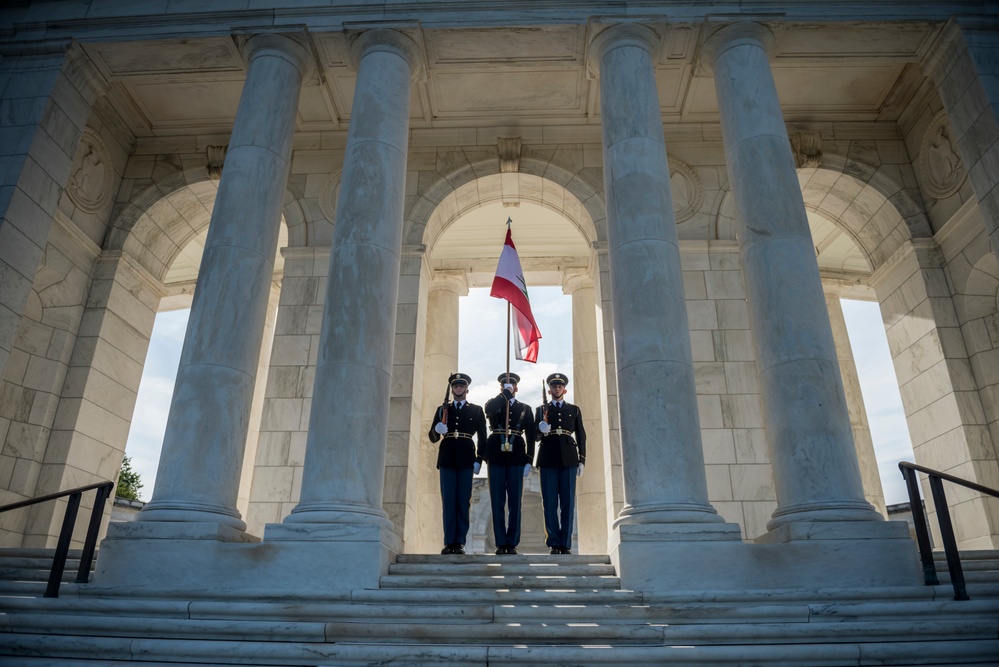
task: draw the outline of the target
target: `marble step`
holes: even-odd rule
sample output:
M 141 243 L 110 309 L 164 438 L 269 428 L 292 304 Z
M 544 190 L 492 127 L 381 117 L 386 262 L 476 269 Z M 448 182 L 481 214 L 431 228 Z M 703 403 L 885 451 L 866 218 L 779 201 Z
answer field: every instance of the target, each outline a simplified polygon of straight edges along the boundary
M 532 563 L 544 564 L 553 563 L 561 565 L 612 564 L 608 555 L 561 555 L 555 556 L 544 554 L 494 555 L 484 554 L 448 555 L 427 554 L 399 554 L 396 559 L 397 564 L 473 564 L 486 562 L 503 564 Z
M 484 589 L 540 589 L 544 590 L 557 589 L 620 589 L 620 579 L 615 576 L 586 576 L 564 575 L 522 575 L 512 574 L 487 576 L 475 575 L 393 575 L 383 576 L 380 580 L 380 587 L 385 588 L 405 588 Z
M 473 602 L 443 604 L 426 604 L 341 602 L 311 603 L 164 600 L 127 598 L 99 599 L 60 598 L 47 600 L 9 599 L 0 602 L 0 610 L 8 614 L 29 613 L 56 615 L 86 615 L 162 617 L 223 620 L 346 621 L 380 623 L 417 620 L 441 623 L 523 622 L 528 623 L 561 622 L 598 622 L 602 624 L 643 623 L 660 624 L 786 622 L 905 621 L 940 615 L 950 618 L 999 618 L 999 600 L 952 601 L 913 600 L 842 603 L 812 603 L 800 602 L 741 604 L 721 603 L 649 604 L 606 601 L 589 604 L 567 604 L 539 599 L 527 604 Z
M 66 635 L 9 633 L 0 645 L 5 667 L 20 665 L 66 667 L 71 661 L 92 658 L 104 667 L 118 660 L 134 665 L 147 661 L 157 664 L 220 665 L 334 665 L 338 667 L 368 667 L 372 665 L 441 665 L 473 667 L 568 665 L 583 667 L 658 665 L 730 667 L 761 666 L 829 667 L 833 665 L 882 666 L 993 664 L 999 652 L 999 639 L 963 639 L 956 641 L 921 641 L 917 640 L 802 644 L 609 646 L 493 645 L 267 642 L 111 637 L 80 638 Z M 41 654 L 51 656 L 39 662 L 32 658 Z
M 613 565 L 596 563 L 588 564 L 522 563 L 503 563 L 483 562 L 457 565 L 430 563 L 422 564 L 414 563 L 392 564 L 388 567 L 389 576 L 402 575 L 444 575 L 477 576 L 512 575 L 568 576 L 616 576 L 616 571 Z
M 10 568 L 0 567 L 0 580 L 8 582 L 47 582 L 51 572 L 50 568 L 40 569 Z M 71 568 L 68 563 L 61 577 L 62 582 L 70 582 L 75 581 L 78 573 L 78 564 Z
M 42 556 L 32 557 L 25 556 L 23 557 L 12 557 L 0 558 L 0 571 L 10 569 L 42 569 L 47 571 L 51 568 L 53 561 L 52 556 L 46 557 Z M 67 558 L 66 565 L 66 569 L 79 569 L 80 558 Z

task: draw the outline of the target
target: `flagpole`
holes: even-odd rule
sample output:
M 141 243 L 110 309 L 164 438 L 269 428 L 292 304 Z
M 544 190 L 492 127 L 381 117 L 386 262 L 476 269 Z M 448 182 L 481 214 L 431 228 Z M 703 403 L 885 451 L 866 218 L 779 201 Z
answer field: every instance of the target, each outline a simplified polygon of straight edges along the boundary
M 511 305 L 508 301 L 507 308 L 507 322 L 506 361 L 506 381 L 510 382 L 510 358 L 511 336 Z M 504 444 L 505 443 L 504 451 L 509 451 L 510 408 L 509 398 L 506 402 L 506 410 Z
M 512 304 L 507 300 L 506 350 L 506 380 L 505 385 L 510 379 L 510 351 L 511 347 L 512 309 Z M 508 398 L 506 401 L 505 422 L 504 443 L 503 451 L 510 451 L 509 437 L 510 423 L 510 402 Z M 512 218 L 508 216 L 507 226 L 509 231 L 512 223 Z

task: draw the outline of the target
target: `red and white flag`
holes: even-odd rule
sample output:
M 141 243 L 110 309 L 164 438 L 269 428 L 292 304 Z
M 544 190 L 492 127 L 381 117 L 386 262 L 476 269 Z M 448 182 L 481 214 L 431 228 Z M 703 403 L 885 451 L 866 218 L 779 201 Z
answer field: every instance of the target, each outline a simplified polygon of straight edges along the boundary
M 525 281 L 518 254 L 512 239 L 512 233 L 508 226 L 504 247 L 500 256 L 490 295 L 494 297 L 507 300 L 513 308 L 514 321 L 518 339 L 515 346 L 517 360 L 537 363 L 541 333 L 532 313 Z

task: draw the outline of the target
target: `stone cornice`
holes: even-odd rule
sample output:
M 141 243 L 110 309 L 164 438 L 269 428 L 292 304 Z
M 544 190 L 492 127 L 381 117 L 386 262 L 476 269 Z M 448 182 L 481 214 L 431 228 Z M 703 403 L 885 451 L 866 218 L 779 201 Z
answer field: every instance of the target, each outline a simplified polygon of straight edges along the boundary
M 571 295 L 580 289 L 594 289 L 594 280 L 589 270 L 579 269 L 571 269 L 564 272 L 562 290 L 565 295 Z

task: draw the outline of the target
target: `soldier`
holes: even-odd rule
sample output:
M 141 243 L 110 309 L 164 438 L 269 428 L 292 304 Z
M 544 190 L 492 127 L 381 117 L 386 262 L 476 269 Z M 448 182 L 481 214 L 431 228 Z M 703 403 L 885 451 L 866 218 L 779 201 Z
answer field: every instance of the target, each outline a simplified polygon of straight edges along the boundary
M 548 376 L 547 382 L 552 400 L 536 410 L 536 435 L 540 440 L 537 463 L 540 472 L 541 490 L 546 533 L 546 543 L 550 548 L 550 554 L 570 554 L 574 512 L 576 479 L 584 470 L 586 437 L 580 408 L 563 400 L 568 379 L 564 374 L 555 373 Z
M 473 475 L 479 472 L 482 460 L 477 457 L 472 437 L 476 435 L 478 443 L 486 441 L 486 421 L 482 407 L 467 402 L 466 398 L 470 377 L 462 373 L 454 373 L 448 378 L 453 401 L 443 405 L 437 409 L 429 435 L 431 442 L 441 441 L 438 454 L 437 467 L 439 471 L 443 511 L 444 545 L 441 554 L 465 554 L 464 546 L 469 525 L 469 514 Z
M 485 444 L 479 440 L 479 456 L 487 462 L 493 527 L 497 548 L 495 554 L 516 554 L 521 532 L 521 511 L 523 479 L 529 475 L 534 457 L 535 443 L 535 429 L 532 407 L 515 399 L 520 378 L 516 373 L 503 373 L 497 378 L 502 387 L 501 393 L 485 403 L 485 413 L 492 431 Z

